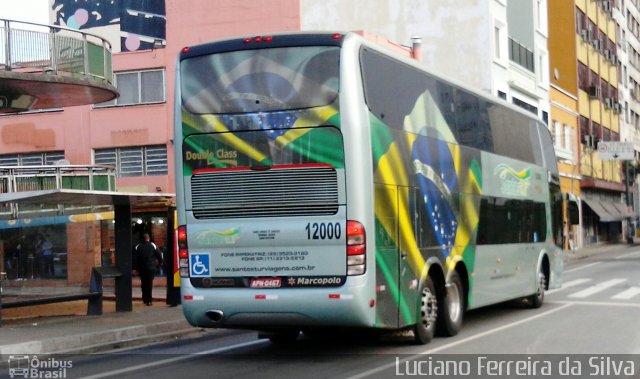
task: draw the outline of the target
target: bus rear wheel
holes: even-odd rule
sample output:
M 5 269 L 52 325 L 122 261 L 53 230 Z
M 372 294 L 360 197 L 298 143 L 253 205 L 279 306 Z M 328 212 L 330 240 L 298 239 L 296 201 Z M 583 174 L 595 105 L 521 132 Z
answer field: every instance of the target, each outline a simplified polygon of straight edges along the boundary
M 417 344 L 426 344 L 430 342 L 434 336 L 436 328 L 436 324 L 438 316 L 438 301 L 434 284 L 430 276 L 428 276 L 424 283 L 421 293 L 420 300 L 420 305 L 418 308 L 419 313 L 418 314 L 417 321 L 414 327 L 414 339 Z
M 462 326 L 464 310 L 465 309 L 464 294 L 464 289 L 460 277 L 456 271 L 452 271 L 449 282 L 445 287 L 444 295 L 441 302 L 442 306 L 438 309 L 437 330 L 438 334 L 444 336 L 454 336 L 459 332 Z

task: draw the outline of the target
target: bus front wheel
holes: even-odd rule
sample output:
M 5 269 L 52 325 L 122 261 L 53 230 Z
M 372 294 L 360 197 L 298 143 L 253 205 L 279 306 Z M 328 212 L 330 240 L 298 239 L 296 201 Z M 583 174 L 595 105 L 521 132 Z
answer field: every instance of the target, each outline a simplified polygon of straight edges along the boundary
M 448 336 L 454 336 L 459 332 L 462 326 L 465 305 L 464 300 L 464 288 L 459 275 L 456 271 L 452 271 L 449 283 L 446 285 L 443 298 L 441 302 L 442 306 L 438 309 L 437 330 L 439 335 Z
M 542 306 L 544 299 L 547 278 L 544 272 L 540 271 L 538 274 L 538 283 L 537 290 L 535 294 L 531 295 L 527 298 L 527 302 L 530 308 L 538 308 Z
M 416 343 L 421 344 L 426 344 L 430 342 L 434 336 L 436 328 L 436 323 L 438 315 L 438 301 L 434 284 L 430 276 L 428 276 L 424 283 L 421 293 L 420 300 L 419 312 L 416 323 L 414 327 L 414 338 Z

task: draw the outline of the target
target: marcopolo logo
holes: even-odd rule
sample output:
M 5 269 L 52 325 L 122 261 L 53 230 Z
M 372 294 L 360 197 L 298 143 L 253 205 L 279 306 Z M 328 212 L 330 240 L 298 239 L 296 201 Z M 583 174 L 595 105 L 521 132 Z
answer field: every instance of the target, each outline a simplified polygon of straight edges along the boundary
M 43 358 L 39 358 L 38 356 L 20 355 L 10 355 L 8 359 L 9 373 L 10 378 L 67 378 L 68 372 L 67 370 L 73 367 L 73 364 L 71 360 L 62 360 L 51 357 Z
M 292 287 L 335 287 L 343 285 L 345 278 L 337 276 L 331 277 L 325 277 L 321 276 L 319 277 L 289 277 L 287 281 L 287 286 Z

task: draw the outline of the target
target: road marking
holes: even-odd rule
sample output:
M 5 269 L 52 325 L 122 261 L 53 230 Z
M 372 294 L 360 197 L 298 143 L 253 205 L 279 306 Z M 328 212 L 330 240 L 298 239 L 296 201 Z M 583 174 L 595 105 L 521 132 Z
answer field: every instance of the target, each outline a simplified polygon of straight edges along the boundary
M 640 251 L 636 252 L 634 252 L 625 254 L 617 257 L 614 259 L 622 259 L 631 257 L 640 256 Z
M 574 280 L 564 283 L 563 283 L 562 287 L 547 291 L 546 290 L 546 294 L 550 294 L 570 288 L 591 281 L 591 279 L 587 278 L 582 278 Z
M 577 305 L 601 306 L 608 307 L 621 307 L 636 308 L 640 308 L 640 304 L 630 303 L 599 302 L 587 301 L 576 301 L 556 300 L 549 301 L 545 301 L 545 303 L 554 304 Z
M 631 287 L 626 290 L 612 297 L 612 299 L 623 300 L 628 300 L 639 294 L 640 294 L 640 287 Z
M 568 270 L 565 270 L 564 273 L 568 273 L 577 271 L 594 266 L 600 264 L 599 262 L 595 262 L 597 263 L 593 263 L 582 266 Z
M 118 375 L 132 372 L 142 370 L 149 368 L 173 363 L 194 358 L 195 357 L 201 355 L 206 355 L 219 353 L 260 344 L 268 343 L 268 340 L 255 340 L 230 346 L 212 349 L 195 353 L 156 361 L 111 371 L 83 377 L 80 379 L 96 379 L 108 377 L 114 377 Z
M 569 295 L 570 298 L 585 298 L 594 294 L 598 293 L 628 280 L 626 279 L 618 278 L 603 282 L 598 284 L 590 287 L 584 290 Z
M 419 353 L 403 359 L 396 358 L 396 361 L 372 369 L 349 377 L 346 379 L 360 379 L 397 366 L 396 364 L 416 359 L 424 359 L 424 355 L 431 354 L 480 338 L 502 331 L 506 329 L 526 323 L 536 319 L 541 318 L 574 305 L 570 303 L 564 303 L 560 307 L 541 313 L 537 314 L 527 318 L 490 330 L 478 334 L 432 349 Z

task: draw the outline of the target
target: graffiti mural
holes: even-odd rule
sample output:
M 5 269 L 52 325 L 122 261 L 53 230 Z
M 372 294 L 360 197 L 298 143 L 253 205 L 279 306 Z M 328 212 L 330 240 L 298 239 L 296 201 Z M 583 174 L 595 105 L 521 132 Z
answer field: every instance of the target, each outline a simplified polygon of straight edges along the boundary
M 112 43 L 114 51 L 134 51 L 152 49 L 155 43 L 160 43 L 164 46 L 166 38 L 166 17 L 164 0 L 54 0 L 51 8 L 55 24 L 76 30 L 87 30 L 105 37 Z

